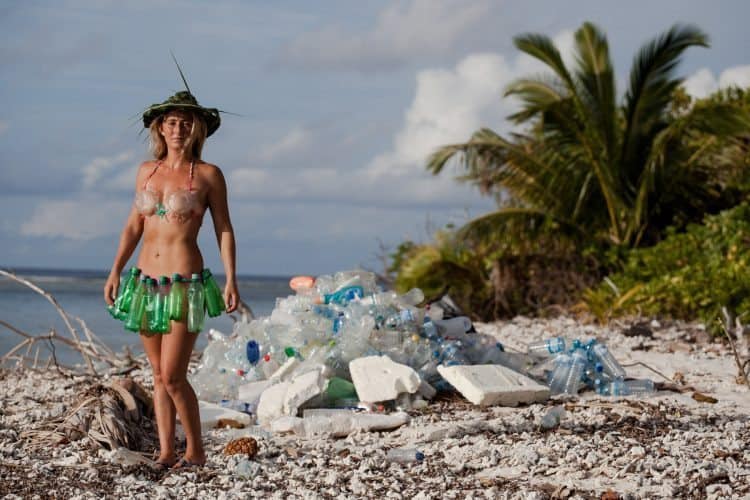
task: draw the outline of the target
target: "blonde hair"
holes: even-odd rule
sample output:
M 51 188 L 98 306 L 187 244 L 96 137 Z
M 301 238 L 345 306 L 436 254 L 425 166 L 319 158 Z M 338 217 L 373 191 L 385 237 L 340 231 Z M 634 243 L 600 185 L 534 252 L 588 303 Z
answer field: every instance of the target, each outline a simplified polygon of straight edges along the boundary
M 150 150 L 156 160 L 161 160 L 166 158 L 167 152 L 166 142 L 160 131 L 161 126 L 165 118 L 170 114 L 176 112 L 184 113 L 192 117 L 192 126 L 190 134 L 185 143 L 184 149 L 191 151 L 191 158 L 195 160 L 200 160 L 202 151 L 207 135 L 207 127 L 204 119 L 197 113 L 191 110 L 177 109 L 166 113 L 153 120 L 149 127 L 150 141 Z

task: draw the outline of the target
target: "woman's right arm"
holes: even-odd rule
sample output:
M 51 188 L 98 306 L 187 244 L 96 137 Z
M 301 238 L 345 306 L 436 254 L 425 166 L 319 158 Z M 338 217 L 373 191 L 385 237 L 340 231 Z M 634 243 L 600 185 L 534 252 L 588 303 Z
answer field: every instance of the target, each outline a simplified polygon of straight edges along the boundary
M 124 267 L 134 252 L 143 233 L 144 221 L 134 204 L 133 205 L 121 234 L 117 251 L 111 270 L 104 287 L 104 298 L 107 304 L 111 305 L 113 304 L 119 289 L 120 276 Z M 143 164 L 139 170 L 136 182 L 136 191 L 140 184 L 143 170 Z

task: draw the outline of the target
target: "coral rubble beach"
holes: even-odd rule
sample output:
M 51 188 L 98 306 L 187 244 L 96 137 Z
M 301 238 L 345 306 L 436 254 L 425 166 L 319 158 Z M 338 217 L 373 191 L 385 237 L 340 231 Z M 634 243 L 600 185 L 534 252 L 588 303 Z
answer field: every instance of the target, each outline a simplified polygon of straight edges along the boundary
M 640 361 L 672 380 L 666 380 L 642 365 L 627 366 L 628 374 L 665 383 L 660 391 L 648 398 L 605 398 L 588 391 L 576 398 L 518 407 L 475 407 L 457 394 L 441 395 L 424 409 L 410 411 L 412 422 L 392 432 L 356 432 L 345 438 L 312 438 L 253 432 L 261 448 L 256 458 L 238 469 L 239 458 L 221 453 L 228 440 L 251 431 L 240 429 L 213 429 L 204 434 L 209 456 L 207 467 L 161 473 L 144 464 L 123 465 L 119 453 L 90 446 L 86 438 L 53 446 L 35 447 L 21 434 L 69 411 L 82 391 L 100 381 L 86 375 L 63 379 L 56 371 L 0 370 L 0 496 L 7 498 L 351 498 L 374 497 L 403 498 L 583 498 L 631 498 L 747 498 L 750 494 L 750 395 L 747 386 L 736 381 L 738 372 L 730 346 L 706 335 L 700 324 L 648 321 L 638 330 L 625 331 L 635 321 L 615 322 L 606 327 L 580 323 L 571 318 L 529 319 L 520 317 L 511 321 L 475 325 L 478 331 L 495 335 L 506 347 L 522 350 L 527 343 L 557 335 L 602 338 L 624 366 Z M 424 462 L 403 465 L 386 461 L 386 451 L 398 447 L 415 447 L 425 454 Z M 545 430 L 539 423 L 551 407 L 563 404 L 566 411 L 558 427 Z M 149 389 L 147 370 L 128 374 Z

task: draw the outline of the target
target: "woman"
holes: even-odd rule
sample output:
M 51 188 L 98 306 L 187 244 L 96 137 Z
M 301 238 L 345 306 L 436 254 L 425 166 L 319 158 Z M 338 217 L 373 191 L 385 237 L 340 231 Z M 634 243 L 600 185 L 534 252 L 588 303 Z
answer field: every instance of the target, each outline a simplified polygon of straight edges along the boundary
M 203 270 L 203 259 L 196 242 L 205 210 L 210 208 L 226 279 L 223 296 L 227 312 L 235 311 L 239 302 L 235 271 L 235 240 L 228 209 L 226 185 L 222 172 L 217 166 L 201 161 L 201 153 L 204 142 L 221 124 L 218 110 L 201 107 L 189 90 L 179 92 L 162 103 L 150 106 L 143 114 L 144 127 L 149 129 L 154 160 L 143 162 L 137 173 L 135 202 L 123 229 L 111 272 L 104 287 L 105 302 L 112 305 L 118 290 L 121 273 L 142 236 L 144 242 L 136 265 L 149 277 L 180 275 L 187 278 Z M 197 335 L 188 331 L 186 321 L 172 321 L 169 334 L 154 334 L 141 329 L 140 336 L 153 372 L 154 388 L 154 405 L 161 452 L 157 461 L 161 468 L 204 465 L 206 457 L 201 438 L 200 415 L 196 395 L 187 380 L 187 368 Z M 184 456 L 178 461 L 175 450 L 175 417 L 177 413 L 185 432 L 187 444 Z

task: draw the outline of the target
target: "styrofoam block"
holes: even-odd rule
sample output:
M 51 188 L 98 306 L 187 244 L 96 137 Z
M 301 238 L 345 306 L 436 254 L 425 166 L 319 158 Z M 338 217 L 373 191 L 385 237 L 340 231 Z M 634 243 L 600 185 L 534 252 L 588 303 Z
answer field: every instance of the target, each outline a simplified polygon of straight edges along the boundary
M 270 429 L 272 432 L 285 433 L 293 432 L 300 435 L 303 431 L 302 427 L 303 425 L 303 419 L 292 416 L 282 416 L 272 421 L 270 425 Z
M 438 370 L 439 374 L 461 393 L 466 399 L 475 404 L 484 406 L 491 405 L 516 406 L 520 403 L 527 403 L 540 402 L 549 398 L 550 392 L 548 387 L 540 384 L 521 374 L 501 365 L 463 365 L 445 366 L 439 365 Z
M 247 426 L 251 425 L 253 421 L 252 417 L 248 414 L 229 409 L 213 403 L 203 401 L 199 401 L 199 408 L 202 431 L 206 431 L 215 427 L 217 423 L 220 419 L 230 419 Z
M 282 381 L 286 379 L 297 367 L 300 363 L 299 359 L 295 357 L 290 357 L 272 374 L 269 380 L 274 381 Z
M 408 366 L 393 362 L 388 356 L 369 356 L 352 360 L 349 364 L 350 374 L 360 400 L 364 402 L 374 402 L 394 400 L 399 394 L 404 392 L 413 393 L 417 391 L 421 383 L 421 379 L 415 370 Z
M 328 379 L 323 376 L 319 370 L 312 370 L 295 377 L 291 382 L 288 387 L 284 398 L 283 409 L 285 415 L 296 416 L 298 410 L 301 405 L 312 398 L 322 393 L 327 384 Z
M 335 437 L 343 437 L 357 430 L 366 431 L 378 431 L 391 430 L 406 424 L 410 421 L 409 415 L 403 412 L 397 412 L 389 415 L 381 414 L 366 414 L 360 413 L 336 414 L 329 416 L 314 416 L 302 418 L 303 427 L 295 428 L 295 432 L 306 437 L 312 437 L 324 435 Z
M 258 405 L 257 411 L 257 415 L 259 423 L 266 426 L 279 417 L 284 415 L 283 409 L 284 405 L 284 401 L 290 382 L 282 382 L 270 386 L 261 394 Z

